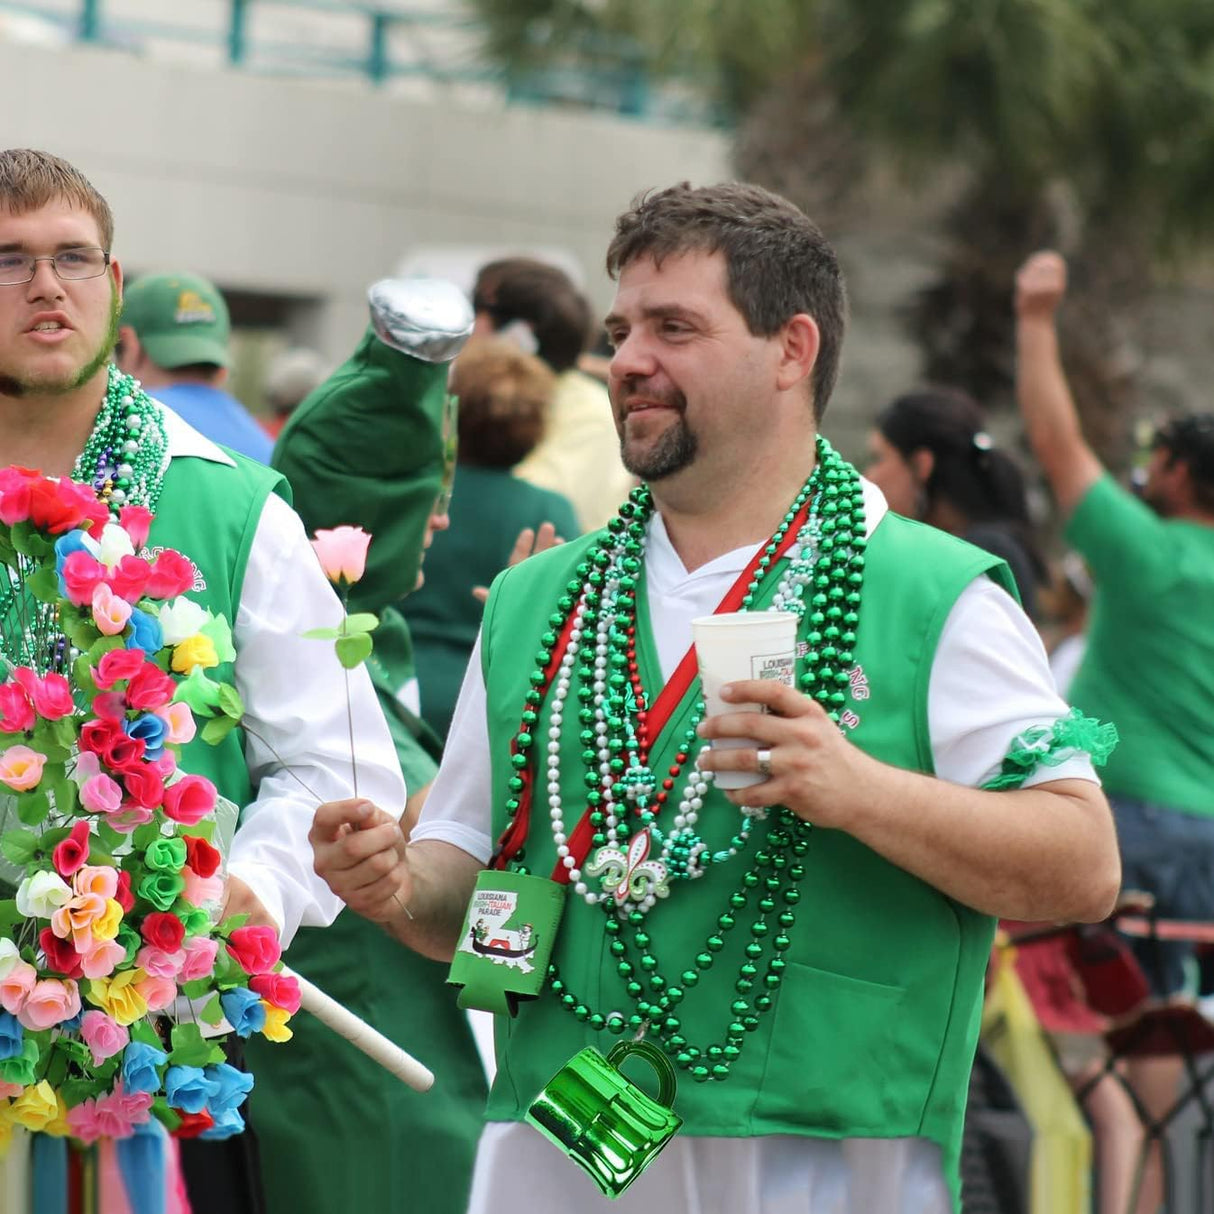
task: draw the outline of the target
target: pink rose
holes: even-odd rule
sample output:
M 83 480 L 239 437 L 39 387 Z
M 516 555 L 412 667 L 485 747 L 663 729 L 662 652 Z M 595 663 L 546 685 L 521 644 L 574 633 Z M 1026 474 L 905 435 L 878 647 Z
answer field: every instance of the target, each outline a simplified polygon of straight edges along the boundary
M 364 574 L 368 547 L 372 537 L 361 527 L 344 525 L 331 529 L 319 529 L 311 542 L 326 575 L 334 584 L 358 582 Z
M 77 984 L 74 980 L 45 979 L 35 983 L 17 1016 L 20 1022 L 27 1028 L 37 1031 L 51 1027 L 75 1016 L 82 1008 Z
M 117 812 L 110 815 L 107 819 L 107 825 L 123 834 L 129 834 L 139 827 L 152 821 L 155 812 L 152 808 L 142 807 L 127 800 Z
M 90 1010 L 84 1014 L 81 1026 L 81 1035 L 92 1054 L 94 1064 L 98 1065 L 124 1048 L 129 1043 L 130 1037 L 128 1029 L 118 1024 L 109 1016 L 98 1010 Z
M 120 635 L 125 629 L 132 613 L 132 605 L 120 598 L 104 583 L 99 583 L 94 590 L 91 601 L 93 619 L 96 626 L 103 635 L 110 636 Z
M 184 948 L 186 959 L 179 975 L 180 981 L 185 982 L 208 977 L 212 974 L 218 950 L 218 940 L 213 937 L 193 937 L 185 942 Z M 2 997 L 3 985 L 0 983 L 0 997 Z
M 271 972 L 250 977 L 249 988 L 262 997 L 265 1001 L 294 1015 L 300 1008 L 301 1000 L 298 980 L 292 975 Z
M 129 505 L 121 508 L 119 512 L 119 524 L 127 533 L 136 549 L 142 548 L 147 540 L 153 516 L 152 512 L 146 507 L 141 505 Z
M 140 949 L 136 956 L 135 962 L 136 966 L 152 976 L 172 979 L 177 977 L 186 961 L 186 953 L 183 948 L 172 952 L 150 945 Z
M 55 846 L 52 855 L 53 865 L 62 877 L 70 877 L 86 864 L 89 852 L 90 825 L 87 821 L 79 820 L 72 827 L 68 837 L 64 839 Z
M 196 576 L 195 566 L 180 553 L 167 548 L 157 555 L 147 586 L 146 592 L 149 597 L 159 600 L 171 599 L 193 588 Z
M 191 709 L 183 702 L 176 702 L 158 710 L 156 714 L 166 721 L 167 729 L 165 740 L 168 744 L 186 745 L 194 738 L 197 728 Z
M 15 791 L 25 791 L 36 787 L 41 779 L 46 756 L 26 746 L 17 745 L 9 747 L 0 754 L 0 781 Z
M 83 976 L 92 979 L 108 978 L 119 964 L 125 961 L 126 949 L 115 940 L 98 940 L 94 938 L 89 949 L 80 954 L 80 964 Z
M 80 801 L 83 808 L 89 813 L 110 814 L 118 810 L 122 801 L 122 789 L 109 775 L 99 774 L 87 780 L 80 790 Z
M 164 813 L 173 820 L 188 826 L 196 824 L 214 809 L 217 794 L 214 784 L 203 776 L 187 775 L 180 780 L 166 788 L 164 794 Z
M 31 492 L 33 484 L 42 477 L 40 472 L 17 466 L 9 466 L 0 470 L 0 521 L 10 526 L 29 518 Z
M 128 799 L 136 805 L 154 810 L 159 807 L 164 797 L 164 784 L 162 778 L 154 771 L 144 765 L 134 767 L 123 773 L 123 782 Z
M 9 1014 L 18 1015 L 37 979 L 35 968 L 22 960 L 18 960 L 4 979 L 0 980 L 0 1004 Z
M 150 1012 L 156 1012 L 172 1004 L 178 996 L 177 982 L 171 977 L 149 975 L 134 984 L 134 988 L 144 999 Z
M 93 677 L 98 687 L 103 690 L 110 690 L 116 681 L 132 678 L 145 662 L 143 651 L 138 649 L 117 649 L 106 652 L 94 668 Z
M 37 714 L 47 720 L 57 720 L 74 712 L 75 708 L 70 685 L 63 675 L 52 673 L 40 678 L 35 671 L 27 667 L 16 667 L 13 672 L 13 679 L 20 684 L 32 702 Z
M 117 899 L 120 880 L 120 873 L 114 867 L 102 865 L 103 866 L 85 866 L 77 873 L 73 884 L 78 895 L 95 894 L 106 900 Z
M 154 663 L 145 661 L 143 665 L 130 680 L 126 693 L 126 702 L 133 710 L 154 712 L 164 708 L 172 698 L 176 688 L 176 683 L 171 677 L 159 669 Z
M 136 604 L 144 594 L 151 574 L 151 567 L 145 559 L 132 555 L 126 555 L 121 558 L 117 565 L 110 573 L 109 582 L 114 593 L 132 605 Z
M 230 934 L 227 950 L 246 972 L 253 975 L 268 973 L 277 964 L 281 956 L 281 947 L 276 929 L 268 926 L 257 925 L 237 928 Z
M 104 1132 L 96 1110 L 96 1100 L 88 1099 L 77 1105 L 70 1108 L 67 1113 L 67 1123 L 73 1137 L 86 1144 L 91 1144 L 103 1137 Z
M 7 1099 L 18 1096 L 24 1091 L 24 1087 L 20 1084 L 10 1083 L 0 1080 L 0 1099 Z
M 186 884 L 181 895 L 197 908 L 210 903 L 220 904 L 223 898 L 224 884 L 222 877 L 215 875 L 205 878 L 186 866 L 181 872 Z
M 17 733 L 32 729 L 36 720 L 33 706 L 23 689 L 15 683 L 5 683 L 0 686 L 0 731 L 8 733 Z
M 91 604 L 94 592 L 104 579 L 106 571 L 99 561 L 88 552 L 78 550 L 69 554 L 64 561 L 62 569 L 62 576 L 68 600 L 79 607 Z

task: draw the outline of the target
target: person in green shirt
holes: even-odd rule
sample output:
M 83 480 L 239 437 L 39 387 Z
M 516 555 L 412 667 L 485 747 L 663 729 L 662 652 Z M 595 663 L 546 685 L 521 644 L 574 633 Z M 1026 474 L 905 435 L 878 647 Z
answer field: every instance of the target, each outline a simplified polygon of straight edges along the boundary
M 1059 352 L 1056 315 L 1066 292 L 1067 264 L 1057 253 L 1045 251 L 1028 258 L 1016 279 L 1017 393 L 1029 440 L 1052 488 L 1065 522 L 1066 539 L 1090 567 L 1096 587 L 1085 654 L 1068 692 L 1076 707 L 1116 724 L 1121 740 L 1103 775 L 1116 818 L 1122 854 L 1124 887 L 1152 893 L 1160 917 L 1214 921 L 1214 733 L 1209 724 L 1214 704 L 1214 414 L 1178 418 L 1157 430 L 1141 497 L 1119 486 L 1084 439 Z M 1151 1118 L 1158 1119 L 1174 1101 L 1182 1065 L 1179 1057 L 1129 1060 L 1129 1077 Z M 1136 944 L 1148 981 L 1160 997 L 1174 996 L 1185 987 L 1185 961 L 1193 946 L 1149 941 Z M 1138 1209 L 1153 1210 L 1158 1199 L 1159 1167 L 1154 1162 Z

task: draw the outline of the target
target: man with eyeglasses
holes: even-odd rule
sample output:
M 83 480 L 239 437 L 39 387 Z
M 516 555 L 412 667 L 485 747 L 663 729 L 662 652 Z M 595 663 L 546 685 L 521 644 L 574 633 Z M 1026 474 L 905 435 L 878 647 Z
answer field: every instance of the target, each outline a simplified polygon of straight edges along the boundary
M 216 286 L 200 276 L 176 273 L 143 276 L 125 290 L 116 361 L 121 370 L 135 377 L 160 400 L 206 437 L 263 463 L 269 463 L 273 443 L 240 401 L 224 390 L 230 367 L 230 318 L 226 302 Z
M 216 673 L 235 683 L 247 707 L 242 727 L 214 748 L 196 740 L 183 751 L 182 768 L 209 776 L 242 813 L 227 856 L 226 912 L 277 925 L 286 944 L 301 925 L 331 922 L 342 905 L 314 874 L 307 834 L 318 802 L 350 797 L 350 728 L 357 741 L 360 797 L 399 813 L 406 794 L 390 736 L 365 670 L 349 672 L 349 702 L 340 670 L 300 634 L 339 617 L 341 608 L 319 567 L 279 474 L 211 442 L 110 364 L 122 305 L 123 269 L 110 253 L 114 222 L 107 203 L 75 167 L 43 151 L 0 149 L 0 461 L 88 483 L 111 508 L 142 504 L 155 512 L 149 543 L 181 550 L 196 564 L 193 600 L 230 620 L 237 657 Z M 222 1142 L 183 1143 L 187 1188 L 194 1209 L 249 1214 L 262 1208 L 254 1147 L 244 1135 Z
M 1084 438 L 1060 357 L 1056 315 L 1067 290 L 1067 266 L 1058 253 L 1038 252 L 1027 260 L 1016 279 L 1017 393 L 1030 441 L 1065 519 L 1067 540 L 1091 568 L 1095 585 L 1087 647 L 1067 694 L 1079 709 L 1115 723 L 1122 739 L 1103 776 L 1114 811 L 1122 854 L 1124 888 L 1152 893 L 1160 917 L 1214 922 L 1214 654 L 1214 413 L 1174 419 L 1156 431 L 1140 499 L 1112 479 Z M 1165 1115 L 1176 1096 L 1183 1060 L 1171 1057 L 1129 1059 L 1127 1075 L 1153 1121 Z M 1187 971 L 1194 946 L 1180 942 L 1143 942 L 1138 951 L 1154 993 L 1162 999 L 1192 992 Z M 1152 1212 L 1161 1198 L 1159 1162 L 1155 1156 L 1137 1207 Z

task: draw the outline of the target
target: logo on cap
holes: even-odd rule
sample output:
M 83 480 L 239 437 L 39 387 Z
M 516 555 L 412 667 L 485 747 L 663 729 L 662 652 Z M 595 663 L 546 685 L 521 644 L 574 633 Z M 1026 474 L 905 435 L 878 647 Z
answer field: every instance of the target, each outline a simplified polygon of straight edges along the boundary
M 186 325 L 198 323 L 209 324 L 214 323 L 216 318 L 214 308 L 195 291 L 185 290 L 179 294 L 174 319 L 177 324 Z

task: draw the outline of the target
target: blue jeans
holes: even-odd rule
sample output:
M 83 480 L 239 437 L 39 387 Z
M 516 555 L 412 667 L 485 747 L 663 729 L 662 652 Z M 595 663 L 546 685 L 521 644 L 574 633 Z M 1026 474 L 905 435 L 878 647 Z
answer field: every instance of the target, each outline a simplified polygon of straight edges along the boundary
M 1155 896 L 1155 912 L 1160 918 L 1214 922 L 1214 818 L 1171 809 L 1133 798 L 1111 797 L 1121 851 L 1123 870 L 1122 889 L 1144 891 Z M 1132 939 L 1131 944 L 1154 994 L 1163 997 L 1185 989 L 1185 965 L 1195 946 L 1187 942 Z

